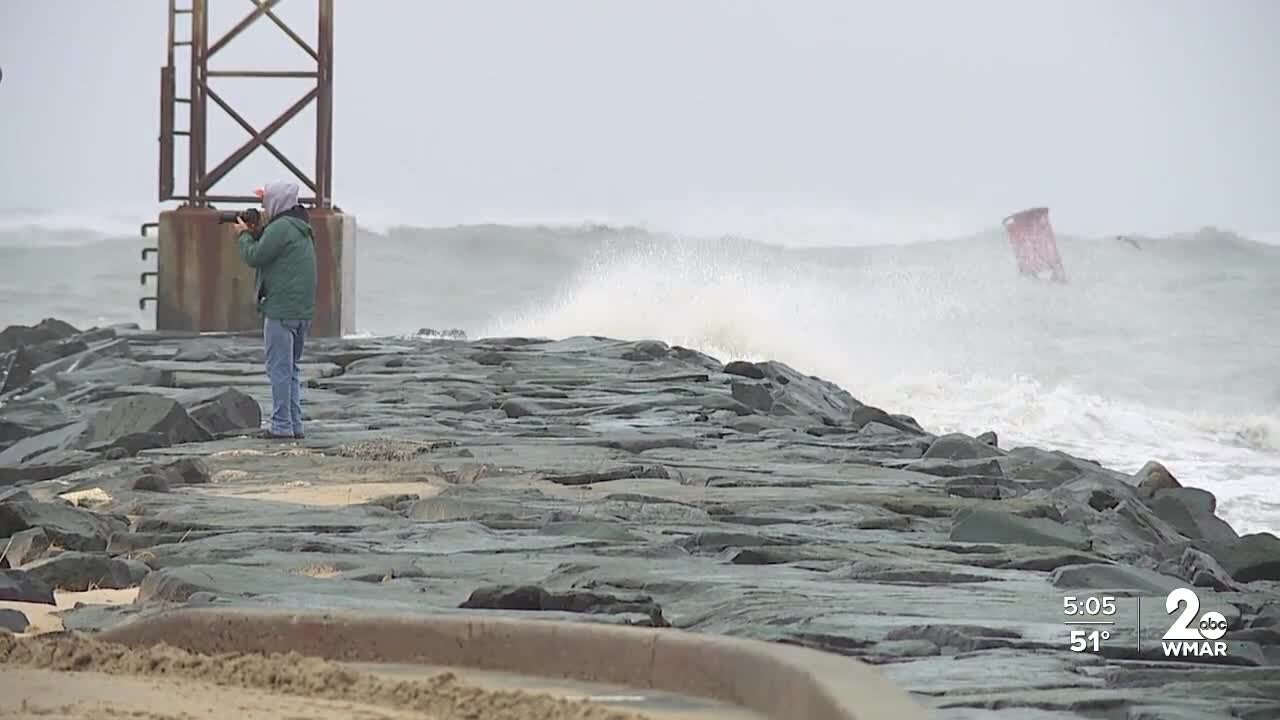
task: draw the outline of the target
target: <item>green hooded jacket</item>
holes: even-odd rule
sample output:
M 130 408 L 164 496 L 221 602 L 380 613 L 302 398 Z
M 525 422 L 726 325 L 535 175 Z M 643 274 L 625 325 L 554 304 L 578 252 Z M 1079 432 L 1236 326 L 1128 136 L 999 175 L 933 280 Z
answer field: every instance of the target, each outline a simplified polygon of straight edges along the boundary
M 257 240 L 250 232 L 241 233 L 238 239 L 241 259 L 256 270 L 257 299 L 259 312 L 267 318 L 278 320 L 312 320 L 314 316 L 317 279 L 313 229 L 301 207 L 295 207 L 268 222 Z

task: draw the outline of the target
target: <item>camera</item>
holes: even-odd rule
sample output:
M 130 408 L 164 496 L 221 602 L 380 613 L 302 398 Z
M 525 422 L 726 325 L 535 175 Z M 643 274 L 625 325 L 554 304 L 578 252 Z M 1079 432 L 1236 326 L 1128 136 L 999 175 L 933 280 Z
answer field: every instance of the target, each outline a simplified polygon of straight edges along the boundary
M 251 208 L 241 211 L 220 211 L 218 215 L 218 224 L 230 224 L 242 219 L 246 225 L 253 227 L 257 226 L 260 221 L 260 211 L 256 208 Z

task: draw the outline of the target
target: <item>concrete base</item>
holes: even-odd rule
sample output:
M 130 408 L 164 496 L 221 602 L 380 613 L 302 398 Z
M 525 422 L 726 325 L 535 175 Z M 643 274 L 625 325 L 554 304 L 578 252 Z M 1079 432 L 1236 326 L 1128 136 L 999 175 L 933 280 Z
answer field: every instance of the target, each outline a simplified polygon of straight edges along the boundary
M 777 720 L 926 720 L 925 711 L 874 668 L 851 659 L 799 647 L 679 631 L 457 614 L 372 617 L 364 613 L 297 613 L 283 610 L 182 608 L 112 628 L 97 636 L 103 640 L 137 647 L 160 643 L 204 654 L 232 652 L 268 653 L 293 651 L 334 661 L 426 664 L 499 671 L 551 679 L 569 679 L 656 690 L 728 703 Z
M 160 213 L 158 233 L 156 327 L 158 331 L 237 332 L 260 330 L 263 318 L 257 313 L 255 271 L 241 261 L 233 226 L 217 223 L 217 209 L 184 207 Z M 355 217 L 325 208 L 310 211 L 317 252 L 317 286 L 316 313 L 311 334 L 320 337 L 331 337 L 355 332 Z
M 355 333 L 356 252 L 357 222 L 354 216 L 328 209 L 314 209 L 309 212 L 315 236 L 317 263 L 317 282 L 316 315 L 313 321 L 311 335 L 319 337 L 335 337 Z
M 232 226 L 218 224 L 218 210 L 184 207 L 160 213 L 158 232 L 156 329 L 204 332 L 246 331 L 261 327 L 262 320 L 256 309 L 254 270 L 241 262 Z

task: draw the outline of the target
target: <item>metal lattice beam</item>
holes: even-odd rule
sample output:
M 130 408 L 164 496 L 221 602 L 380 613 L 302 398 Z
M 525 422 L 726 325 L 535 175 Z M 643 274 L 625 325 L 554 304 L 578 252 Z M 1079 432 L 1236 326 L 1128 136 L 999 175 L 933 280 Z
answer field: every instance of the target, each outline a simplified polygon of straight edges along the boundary
M 168 64 L 162 69 L 161 96 L 159 200 L 181 200 L 192 206 L 204 206 L 212 202 L 255 202 L 257 197 L 249 193 L 215 193 L 216 185 L 260 147 L 270 153 L 313 193 L 302 201 L 321 207 L 332 207 L 332 81 L 333 0 L 317 0 L 318 14 L 317 40 L 314 47 L 273 11 L 283 0 L 247 0 L 255 7 L 242 19 L 211 44 L 208 31 L 208 0 L 192 0 L 189 8 L 177 8 L 177 0 L 169 0 Z M 315 62 L 315 69 L 305 71 L 260 69 L 210 70 L 209 60 L 261 18 L 267 18 Z M 235 107 L 210 87 L 209 79 L 230 77 L 262 79 L 285 78 L 315 79 L 315 86 L 268 124 L 258 130 Z M 316 105 L 314 171 L 309 175 L 269 140 L 314 101 Z M 208 170 L 208 101 L 224 112 L 250 136 L 249 140 Z M 185 195 L 177 192 L 174 167 L 175 143 L 177 137 L 188 139 L 188 175 Z M 175 55 L 178 47 L 190 47 L 189 98 L 177 97 Z M 180 41 L 176 36 L 179 16 L 190 15 L 190 38 Z M 175 128 L 179 106 L 186 105 L 189 121 L 186 131 Z

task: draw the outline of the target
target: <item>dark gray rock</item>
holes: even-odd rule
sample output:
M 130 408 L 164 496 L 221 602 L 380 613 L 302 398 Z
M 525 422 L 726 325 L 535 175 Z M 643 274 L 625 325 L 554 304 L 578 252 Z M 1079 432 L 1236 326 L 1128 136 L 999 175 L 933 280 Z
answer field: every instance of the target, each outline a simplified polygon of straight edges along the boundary
M 69 324 L 54 318 L 46 318 L 33 326 L 15 325 L 9 326 L 0 331 L 0 353 L 11 351 L 23 346 L 38 345 L 70 337 L 79 334 L 79 330 Z
M 0 466 L 0 486 L 13 484 L 37 482 L 61 477 L 91 467 L 105 458 L 95 453 L 76 450 L 55 449 L 41 454 L 15 466 Z
M 124 589 L 137 587 L 151 569 L 141 562 L 110 557 L 105 554 L 74 552 L 68 551 L 30 563 L 22 568 L 29 576 L 37 578 L 56 590 L 83 591 L 100 588 L 105 589 Z
M 2 418 L 0 418 L 0 450 L 4 449 L 21 439 L 37 434 L 39 432 L 38 428 L 29 426 Z
M 971 477 L 1004 478 L 1004 472 L 1001 465 L 993 458 L 954 459 L 935 457 L 931 458 L 926 455 L 923 459 L 907 464 L 903 469 L 944 477 Z
M 925 434 L 917 424 L 901 417 L 893 415 L 877 407 L 863 405 L 854 408 L 850 414 L 850 422 L 852 427 L 860 430 L 873 423 L 895 429 L 904 433 L 919 435 Z
M 0 503 L 0 536 L 11 536 L 24 531 L 37 528 L 41 529 L 54 544 L 64 549 L 80 551 L 103 551 L 112 533 L 126 530 L 126 523 L 118 518 L 81 509 L 67 504 L 26 501 Z
M 1074 549 L 1087 550 L 1091 545 L 1089 537 L 1081 531 L 1046 518 L 1022 517 L 999 511 L 978 509 L 963 511 L 954 518 L 949 539 L 958 542 L 1013 544 L 1062 547 Z
M 1197 587 L 1206 587 L 1221 591 L 1235 591 L 1240 589 L 1225 569 L 1209 554 L 1188 546 L 1177 563 L 1170 563 L 1168 567 L 1161 566 L 1161 570 L 1168 574 L 1176 575 Z
M 52 541 L 42 528 L 37 527 L 18 532 L 8 539 L 4 555 L 10 567 L 18 567 L 45 557 L 52 545 Z
M 962 434 L 954 433 L 937 437 L 924 454 L 924 459 L 933 460 L 970 461 L 998 457 L 1004 454 L 999 449 L 988 443 Z
M 669 627 L 663 615 L 661 607 L 654 603 L 651 597 L 640 595 L 628 597 L 577 591 L 555 592 L 531 585 L 527 586 L 487 586 L 476 589 L 459 607 L 466 609 L 483 609 L 541 611 L 555 611 L 592 614 L 639 614 L 650 618 L 654 627 Z
M 71 448 L 82 442 L 88 427 L 86 422 L 65 423 L 59 427 L 24 438 L 0 452 L 0 467 L 18 467 L 52 451 Z
M 1227 523 L 1214 515 L 1216 508 L 1216 499 L 1210 492 L 1197 488 L 1178 487 L 1156 490 L 1148 504 L 1158 517 L 1177 528 L 1179 532 L 1194 540 L 1205 540 L 1215 543 L 1230 543 L 1238 539 L 1238 535 Z
M 1259 580 L 1280 581 L 1280 539 L 1269 533 L 1256 533 L 1243 536 L 1233 541 L 1207 543 L 1205 549 L 1229 574 L 1236 582 L 1249 583 Z
M 192 421 L 205 433 L 211 436 L 259 428 L 262 421 L 261 408 L 258 402 L 248 395 L 233 388 L 227 388 L 186 394 L 179 398 Z
M 1173 590 L 1185 584 L 1181 579 L 1149 570 L 1129 566 L 1106 564 L 1086 564 L 1060 567 L 1051 573 L 1052 584 L 1058 588 L 1097 590 L 1122 590 L 1137 591 L 1153 595 L 1166 595 Z
M 170 444 L 205 441 L 211 439 L 211 434 L 194 422 L 182 405 L 175 400 L 164 396 L 139 394 L 124 398 L 115 402 L 110 409 L 94 417 L 90 422 L 85 441 L 87 445 L 112 442 L 124 437 L 144 433 L 156 433 L 167 439 Z
M 22 602 L 48 604 L 53 605 L 55 601 L 52 588 L 46 583 L 22 570 L 16 569 L 0 570 L 0 601 Z
M 764 371 L 759 367 L 753 363 L 744 361 L 731 361 L 724 366 L 723 372 L 726 374 L 749 378 L 755 380 L 762 380 L 766 377 Z
M 768 385 L 763 383 L 757 383 L 734 381 L 730 385 L 733 399 L 755 412 L 767 414 L 772 411 L 774 404 L 774 399 Z
M 161 432 L 132 433 L 87 445 L 84 450 L 95 453 L 101 453 L 105 459 L 118 459 L 137 456 L 142 451 L 151 449 L 167 447 L 171 444 L 169 437 Z
M 30 625 L 29 619 L 24 613 L 16 609 L 0 608 L 0 630 L 3 630 L 15 633 L 21 633 L 26 632 Z
M 20 487 L 8 487 L 6 488 L 0 487 L 0 502 L 9 502 L 30 501 L 34 499 L 28 490 Z
M 1138 495 L 1137 489 L 1118 476 L 1099 472 L 1089 472 L 1061 484 L 1046 494 L 1058 510 L 1063 519 L 1081 524 L 1092 537 L 1094 549 L 1113 559 L 1135 561 L 1159 548 L 1184 542 L 1186 537 L 1173 526 L 1159 518 Z

